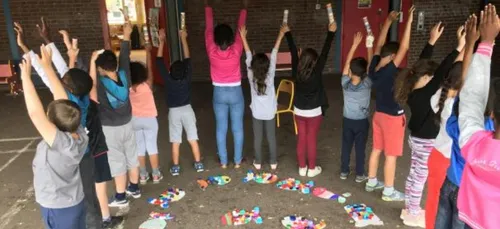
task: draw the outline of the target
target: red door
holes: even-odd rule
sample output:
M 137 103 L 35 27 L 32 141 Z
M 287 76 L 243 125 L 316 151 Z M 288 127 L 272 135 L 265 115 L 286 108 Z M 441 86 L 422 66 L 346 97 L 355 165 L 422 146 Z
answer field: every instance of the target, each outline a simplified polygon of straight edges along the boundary
M 344 66 L 347 55 L 351 47 L 354 34 L 361 31 L 366 38 L 366 30 L 363 21 L 363 17 L 367 17 L 374 35 L 377 39 L 380 30 L 388 14 L 389 5 L 389 1 L 385 0 L 372 0 L 370 6 L 361 4 L 364 1 L 354 0 L 342 0 L 342 32 L 341 30 L 342 37 L 342 67 Z M 367 52 L 363 40 L 362 44 L 358 48 L 354 56 L 355 57 L 361 56 L 367 58 Z
M 166 6 L 165 1 L 161 1 L 161 7 L 159 10 L 159 29 L 164 29 L 166 33 L 167 33 L 167 24 Z M 155 83 L 163 84 L 164 83 L 162 77 L 159 73 L 156 66 L 155 58 L 157 55 L 157 48 L 153 47 L 152 49 L 152 53 L 151 53 L 153 61 L 153 69 L 155 81 Z M 163 55 L 165 64 L 169 67 L 170 61 L 170 59 L 168 47 L 168 41 L 167 39 L 165 46 L 164 45 Z M 147 18 L 150 18 L 149 13 L 150 8 L 154 8 L 154 0 L 146 0 L 144 1 Z M 151 33 L 150 25 L 149 24 L 149 19 L 148 21 L 148 32 Z M 167 34 L 167 38 L 168 38 L 168 34 Z

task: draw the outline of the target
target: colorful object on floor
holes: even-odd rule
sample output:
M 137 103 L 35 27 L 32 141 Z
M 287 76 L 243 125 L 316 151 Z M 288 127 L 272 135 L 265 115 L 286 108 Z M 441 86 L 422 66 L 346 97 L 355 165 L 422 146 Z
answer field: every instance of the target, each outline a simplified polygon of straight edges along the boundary
M 168 221 L 169 220 L 173 220 L 174 218 L 175 217 L 170 214 L 171 213 L 166 213 L 158 212 L 152 211 L 154 212 L 151 212 L 149 216 L 150 216 L 150 219 L 160 219 Z
M 201 190 L 202 189 L 204 191 L 205 191 L 209 184 L 206 180 L 202 179 L 198 179 L 197 182 L 197 183 Z
M 186 192 L 181 189 L 173 188 L 169 188 L 160 195 L 159 198 L 150 198 L 148 199 L 148 203 L 159 206 L 164 209 L 168 208 L 169 207 L 169 203 L 172 202 L 178 201 L 184 197 Z
M 342 196 L 347 198 L 351 196 L 352 194 L 348 192 L 344 193 L 343 192 Z
M 326 188 L 320 187 L 315 187 L 313 191 L 313 195 L 320 198 L 331 200 L 335 200 L 339 199 L 339 195 L 336 194 L 332 192 L 327 190 Z
M 258 207 L 254 207 L 254 209 L 250 212 L 248 212 L 244 210 L 236 209 L 223 215 L 221 218 L 221 223 L 224 225 L 234 225 L 236 226 L 250 223 L 252 221 L 256 223 L 257 224 L 262 224 L 263 220 L 260 214 L 260 208 Z
M 284 217 L 281 221 L 282 224 L 285 228 L 290 229 L 322 229 L 326 228 L 326 224 L 323 220 L 316 224 L 313 221 L 300 216 L 299 216 L 292 215 Z
M 247 175 L 243 180 L 244 183 L 247 183 L 253 180 L 257 183 L 262 184 L 269 184 L 274 183 L 278 180 L 278 176 L 274 174 L 270 173 L 255 173 L 251 170 L 250 169 L 247 173 Z
M 288 179 L 280 181 L 275 185 L 279 188 L 279 189 L 293 191 L 299 191 L 304 194 L 308 194 L 311 192 L 311 188 L 314 186 L 314 182 L 312 181 L 306 182 L 308 183 L 303 183 L 299 180 L 297 180 L 294 178 L 288 178 Z
M 198 186 L 204 191 L 205 191 L 208 186 L 211 185 L 217 185 L 222 186 L 227 184 L 231 182 L 231 178 L 228 176 L 224 176 L 220 175 L 218 176 L 209 176 L 206 180 L 199 178 L 197 181 Z
M 162 229 L 166 228 L 167 223 L 165 220 L 159 219 L 150 219 L 142 223 L 139 227 L 139 229 Z
M 355 227 L 375 226 L 379 226 L 383 225 L 383 221 L 377 216 L 376 216 L 371 208 L 366 206 L 365 204 L 354 204 L 352 205 L 346 205 L 344 208 L 349 215 L 355 222 Z

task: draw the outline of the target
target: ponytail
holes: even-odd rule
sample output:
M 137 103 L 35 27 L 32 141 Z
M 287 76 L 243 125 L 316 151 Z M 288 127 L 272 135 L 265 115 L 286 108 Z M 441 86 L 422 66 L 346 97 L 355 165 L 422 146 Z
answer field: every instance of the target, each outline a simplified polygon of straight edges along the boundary
M 435 119 L 436 123 L 439 124 L 441 123 L 441 115 L 444 108 L 444 104 L 446 100 L 448 97 L 448 93 L 449 91 L 451 86 L 451 82 L 447 78 L 443 83 L 441 93 L 439 98 L 438 107 L 438 111 L 436 112 Z
M 395 84 L 394 97 L 396 101 L 401 105 L 406 104 L 408 99 L 409 94 L 413 91 L 413 89 L 420 78 L 426 75 L 432 76 L 436 68 L 436 63 L 430 60 L 426 59 L 422 59 L 417 61 L 411 69 L 404 69 L 399 72 Z
M 266 84 L 266 80 L 267 78 L 270 65 L 270 61 L 266 54 L 262 53 L 258 53 L 253 56 L 250 66 L 251 71 L 252 69 L 253 75 L 253 81 L 254 87 L 257 93 L 257 95 L 261 96 L 262 95 L 266 95 L 267 86 Z

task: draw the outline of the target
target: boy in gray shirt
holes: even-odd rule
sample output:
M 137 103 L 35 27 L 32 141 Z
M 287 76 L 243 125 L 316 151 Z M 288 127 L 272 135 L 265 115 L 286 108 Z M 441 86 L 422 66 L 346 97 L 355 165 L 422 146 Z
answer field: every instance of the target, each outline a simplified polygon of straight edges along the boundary
M 345 180 L 350 173 L 350 154 L 354 144 L 356 153 L 356 177 L 355 181 L 359 183 L 366 180 L 365 171 L 365 151 L 369 127 L 369 123 L 368 119 L 372 81 L 366 75 L 368 63 L 366 59 L 359 57 L 353 59 L 353 56 L 362 40 L 362 35 L 358 32 L 354 37 L 352 46 L 348 54 L 341 81 L 344 96 L 342 145 L 341 162 L 341 168 L 340 179 Z M 366 40 L 366 44 L 368 51 L 369 61 L 373 53 L 372 47 L 373 41 L 373 36 L 369 35 Z
M 85 220 L 86 216 L 84 202 L 84 195 L 79 168 L 79 164 L 85 152 L 88 142 L 87 134 L 80 124 L 81 113 L 77 104 L 69 100 L 64 88 L 61 84 L 52 85 L 54 100 L 48 106 L 46 114 L 31 79 L 31 62 L 29 58 L 20 65 L 25 101 L 28 113 L 35 127 L 41 135 L 43 139 L 39 144 L 32 164 L 34 176 L 34 186 L 36 202 L 40 204 L 45 228 L 56 229 L 86 229 L 86 224 Z M 42 57 L 38 60 L 49 78 L 58 79 L 52 67 L 51 51 L 42 46 L 41 51 Z

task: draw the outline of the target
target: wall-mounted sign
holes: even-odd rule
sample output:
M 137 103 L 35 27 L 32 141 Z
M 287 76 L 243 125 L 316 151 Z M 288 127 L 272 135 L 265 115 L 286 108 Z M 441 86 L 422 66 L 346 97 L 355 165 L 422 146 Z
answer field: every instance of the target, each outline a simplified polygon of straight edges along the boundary
M 159 8 L 161 8 L 161 0 L 154 0 L 154 7 Z
M 149 12 L 149 16 L 150 20 L 149 22 L 150 28 L 151 42 L 154 47 L 158 47 L 159 43 L 159 8 L 150 8 Z
M 358 0 L 358 8 L 366 9 L 371 8 L 372 2 L 372 0 Z

